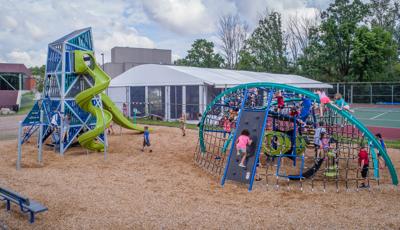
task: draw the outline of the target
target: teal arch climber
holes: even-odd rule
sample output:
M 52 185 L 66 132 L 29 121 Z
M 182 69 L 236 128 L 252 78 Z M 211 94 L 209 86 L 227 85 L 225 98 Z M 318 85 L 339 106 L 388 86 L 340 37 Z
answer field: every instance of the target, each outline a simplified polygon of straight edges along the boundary
M 199 129 L 199 143 L 195 155 L 195 162 L 203 168 L 222 177 L 222 184 L 228 179 L 236 180 L 250 184 L 249 191 L 253 182 L 255 170 L 246 170 L 251 179 L 245 182 L 246 173 L 241 174 L 240 169 L 231 169 L 236 154 L 235 147 L 236 138 L 240 135 L 239 131 L 248 126 L 241 119 L 251 119 L 245 114 L 259 112 L 261 119 L 264 111 L 268 118 L 263 122 L 259 121 L 258 127 L 254 128 L 254 133 L 258 133 L 254 154 L 256 158 L 264 154 L 262 147 L 266 130 L 277 130 L 276 125 L 284 123 L 290 125 L 291 132 L 292 142 L 291 150 L 286 153 L 282 153 L 275 156 L 278 160 L 278 167 L 276 171 L 276 176 L 281 176 L 293 180 L 304 180 L 315 176 L 323 161 L 329 164 L 332 155 L 342 154 L 344 157 L 344 147 L 352 149 L 353 159 L 336 158 L 331 165 L 326 167 L 325 172 L 318 172 L 322 175 L 330 178 L 335 177 L 336 182 L 343 180 L 347 188 L 348 182 L 347 173 L 340 172 L 343 168 L 337 167 L 344 162 L 354 160 L 355 149 L 363 145 L 367 146 L 372 165 L 371 177 L 379 181 L 380 177 L 377 152 L 385 161 L 392 185 L 398 185 L 398 179 L 395 167 L 386 151 L 367 127 L 348 111 L 339 109 L 331 104 L 327 104 L 325 113 L 321 116 L 313 112 L 308 118 L 306 127 L 312 132 L 320 121 L 324 121 L 327 131 L 335 142 L 332 147 L 334 154 L 329 152 L 325 158 L 317 157 L 313 160 L 317 163 L 306 171 L 307 156 L 298 153 L 296 143 L 302 143 L 294 140 L 298 137 L 304 138 L 311 147 L 309 141 L 313 137 L 301 133 L 303 129 L 297 118 L 292 118 L 276 111 L 276 102 L 268 96 L 279 91 L 285 94 L 285 103 L 300 108 L 299 103 L 302 97 L 307 98 L 317 105 L 321 104 L 318 95 L 308 90 L 292 86 L 265 82 L 266 83 L 252 83 L 240 85 L 226 90 L 216 97 L 207 107 L 201 119 Z M 298 175 L 287 175 L 282 173 L 279 168 L 279 163 L 282 158 L 289 158 L 293 160 L 293 165 L 300 164 L 300 171 Z M 236 111 L 237 115 L 234 122 L 235 127 L 231 133 L 226 133 L 223 129 L 224 123 L 232 113 L 232 111 Z M 257 103 L 252 102 L 256 97 L 261 98 Z M 260 128 L 266 129 L 259 132 Z M 252 165 L 251 169 L 257 168 Z M 346 134 L 343 130 L 347 130 Z

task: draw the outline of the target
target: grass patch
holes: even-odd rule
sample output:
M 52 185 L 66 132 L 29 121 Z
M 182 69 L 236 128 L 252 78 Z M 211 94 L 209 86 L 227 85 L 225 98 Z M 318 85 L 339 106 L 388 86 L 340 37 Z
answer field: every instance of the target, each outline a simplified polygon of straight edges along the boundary
M 400 149 L 400 140 L 385 140 L 385 143 L 388 149 L 389 148 Z
M 16 114 L 18 115 L 27 114 L 32 108 L 34 104 L 34 94 L 33 92 L 29 92 L 22 95 L 21 100 L 20 108 L 18 112 Z
M 149 125 L 159 126 L 174 127 L 179 128 L 180 126 L 180 125 L 179 121 L 164 121 L 154 120 L 142 118 L 138 118 L 137 121 L 138 124 Z M 197 129 L 197 125 L 193 124 L 186 124 L 186 128 L 189 129 Z

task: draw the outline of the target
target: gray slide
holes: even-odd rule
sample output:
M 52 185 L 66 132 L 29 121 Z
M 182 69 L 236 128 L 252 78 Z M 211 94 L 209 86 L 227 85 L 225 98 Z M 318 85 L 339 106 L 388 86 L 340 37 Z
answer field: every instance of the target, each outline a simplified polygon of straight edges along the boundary
M 244 110 L 241 114 L 240 122 L 237 129 L 237 134 L 235 139 L 233 143 L 234 144 L 233 149 L 232 155 L 230 158 L 229 167 L 226 175 L 226 179 L 248 184 L 250 183 L 250 179 L 254 176 L 251 175 L 253 166 L 256 162 L 255 156 L 256 156 L 258 146 L 260 141 L 262 141 L 262 133 L 263 123 L 265 118 L 266 112 L 264 111 L 248 111 Z M 247 148 L 247 158 L 245 164 L 247 168 L 242 168 L 238 166 L 242 157 L 237 156 L 237 152 L 236 147 L 237 139 L 240 135 L 243 129 L 247 129 L 250 133 L 250 137 L 253 141 L 252 145 Z M 250 172 L 250 176 L 246 180 L 246 174 Z

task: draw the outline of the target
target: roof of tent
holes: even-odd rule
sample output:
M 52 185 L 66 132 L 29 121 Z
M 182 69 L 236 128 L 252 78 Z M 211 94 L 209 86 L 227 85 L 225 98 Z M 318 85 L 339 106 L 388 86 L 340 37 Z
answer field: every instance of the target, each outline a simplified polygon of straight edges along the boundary
M 242 71 L 222 69 L 205 68 L 154 64 L 145 64 L 132 68 L 111 80 L 110 87 L 139 86 L 153 86 L 176 85 L 202 85 L 206 84 L 215 86 L 217 88 L 227 88 L 246 83 L 263 82 L 286 84 L 303 88 L 332 88 L 332 86 L 327 84 L 297 75 L 283 74 L 276 74 L 261 72 Z

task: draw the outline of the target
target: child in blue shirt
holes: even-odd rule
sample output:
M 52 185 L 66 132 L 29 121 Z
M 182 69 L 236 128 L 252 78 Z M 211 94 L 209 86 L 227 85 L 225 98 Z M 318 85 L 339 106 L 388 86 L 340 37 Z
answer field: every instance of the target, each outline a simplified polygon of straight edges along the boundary
M 382 147 L 386 152 L 386 146 L 382 136 L 381 133 L 378 133 L 374 136 L 376 136 Z M 378 153 L 379 166 L 380 165 L 382 164 L 380 163 L 382 160 L 384 167 L 380 166 L 381 169 L 385 167 L 386 167 L 386 163 L 382 156 L 382 154 L 379 150 Z
M 149 135 L 150 134 L 148 128 L 148 126 L 145 126 L 144 129 L 144 136 L 143 145 L 142 152 L 144 152 L 146 146 L 149 147 L 150 151 L 151 153 L 152 151 L 152 150 L 150 146 L 150 142 Z
M 302 101 L 301 103 L 302 107 L 301 109 L 299 118 L 301 118 L 298 121 L 301 125 L 303 127 L 307 126 L 306 125 L 307 118 L 309 117 L 312 105 L 312 101 L 308 98 L 304 96 L 302 97 Z

